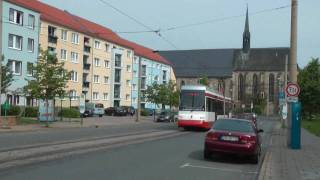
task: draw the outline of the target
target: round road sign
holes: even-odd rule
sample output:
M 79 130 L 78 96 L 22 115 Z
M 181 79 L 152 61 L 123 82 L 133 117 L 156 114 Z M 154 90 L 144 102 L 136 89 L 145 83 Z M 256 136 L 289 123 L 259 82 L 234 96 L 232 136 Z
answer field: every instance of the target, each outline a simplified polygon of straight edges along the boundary
M 298 84 L 290 83 L 289 83 L 286 88 L 286 92 L 287 96 L 298 96 L 300 92 L 300 88 Z

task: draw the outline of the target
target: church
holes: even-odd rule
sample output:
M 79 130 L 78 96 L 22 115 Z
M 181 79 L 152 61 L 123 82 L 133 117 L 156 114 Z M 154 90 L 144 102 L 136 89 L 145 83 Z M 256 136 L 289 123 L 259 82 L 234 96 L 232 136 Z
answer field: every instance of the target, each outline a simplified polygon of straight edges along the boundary
M 209 86 L 214 88 L 225 94 L 225 96 L 232 98 L 234 104 L 233 111 L 250 111 L 253 105 L 253 110 L 268 115 L 276 115 L 279 111 L 279 95 L 284 86 L 286 58 L 289 58 L 290 51 L 289 47 L 250 48 L 251 38 L 249 24 L 248 10 L 247 8 L 243 37 L 242 48 L 236 49 L 204 49 L 182 50 L 162 51 L 158 52 L 167 59 L 171 61 L 176 77 L 178 88 L 185 84 L 199 84 L 199 80 L 203 77 L 207 77 L 209 81 Z

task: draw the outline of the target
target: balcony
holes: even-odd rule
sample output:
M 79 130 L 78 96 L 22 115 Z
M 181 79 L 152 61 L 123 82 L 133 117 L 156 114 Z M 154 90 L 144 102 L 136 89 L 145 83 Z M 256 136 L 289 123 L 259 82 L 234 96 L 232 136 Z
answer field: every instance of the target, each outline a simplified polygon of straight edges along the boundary
M 90 86 L 90 82 L 86 81 L 83 81 L 83 88 L 89 88 Z
M 84 52 L 86 53 L 90 53 L 91 49 L 92 48 L 88 46 L 84 46 Z
M 90 70 L 91 64 L 85 63 L 83 65 L 83 69 L 86 70 Z
M 54 35 L 48 35 L 48 42 L 51 43 L 57 44 L 57 41 L 58 37 Z

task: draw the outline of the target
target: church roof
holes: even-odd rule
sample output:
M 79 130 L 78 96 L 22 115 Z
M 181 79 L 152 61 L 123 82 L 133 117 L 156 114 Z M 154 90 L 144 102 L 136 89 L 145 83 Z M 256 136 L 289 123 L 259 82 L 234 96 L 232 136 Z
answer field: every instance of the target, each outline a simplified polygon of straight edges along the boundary
M 201 49 L 199 50 L 187 50 L 165 51 L 158 51 L 162 56 L 171 61 L 176 77 L 200 77 L 204 75 L 208 77 L 232 77 L 232 73 L 233 69 L 232 65 L 234 56 L 234 49 Z
M 290 54 L 290 48 L 280 47 L 282 48 L 251 48 L 248 54 L 243 53 L 241 49 L 211 49 L 189 50 L 165 51 L 158 52 L 167 59 L 169 59 L 173 65 L 176 77 L 180 78 L 195 77 L 200 77 L 204 75 L 208 77 L 232 77 L 233 71 L 284 71 L 285 67 L 285 56 Z
M 280 48 L 251 48 L 248 54 L 248 59 L 244 59 L 243 57 L 245 56 L 240 49 L 235 50 L 234 53 L 234 63 L 233 63 L 235 72 L 236 71 L 284 71 L 285 69 L 285 59 L 287 54 L 289 57 L 290 49 L 291 48 L 282 47 Z

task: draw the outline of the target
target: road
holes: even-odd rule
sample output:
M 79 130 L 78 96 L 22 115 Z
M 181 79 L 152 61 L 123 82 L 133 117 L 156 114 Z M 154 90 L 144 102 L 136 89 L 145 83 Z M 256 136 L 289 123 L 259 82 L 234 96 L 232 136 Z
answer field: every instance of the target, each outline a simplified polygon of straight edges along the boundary
M 205 132 L 180 132 L 176 130 L 181 135 L 148 141 L 139 142 L 137 143 L 110 148 L 80 155 L 70 156 L 54 160 L 17 167 L 11 168 L 0 172 L 1 180 L 15 180 L 28 179 L 37 180 L 76 179 L 93 180 L 98 179 L 127 180 L 163 180 L 167 179 L 182 180 L 199 180 L 206 179 L 224 180 L 241 179 L 246 180 L 255 179 L 258 172 L 260 164 L 256 165 L 249 162 L 245 159 L 232 157 L 216 157 L 211 160 L 204 160 L 202 152 Z M 265 130 L 263 134 L 263 154 L 268 146 L 270 136 L 275 120 L 259 120 L 259 126 Z M 169 123 L 158 123 L 148 127 L 163 131 L 175 129 L 174 125 Z

